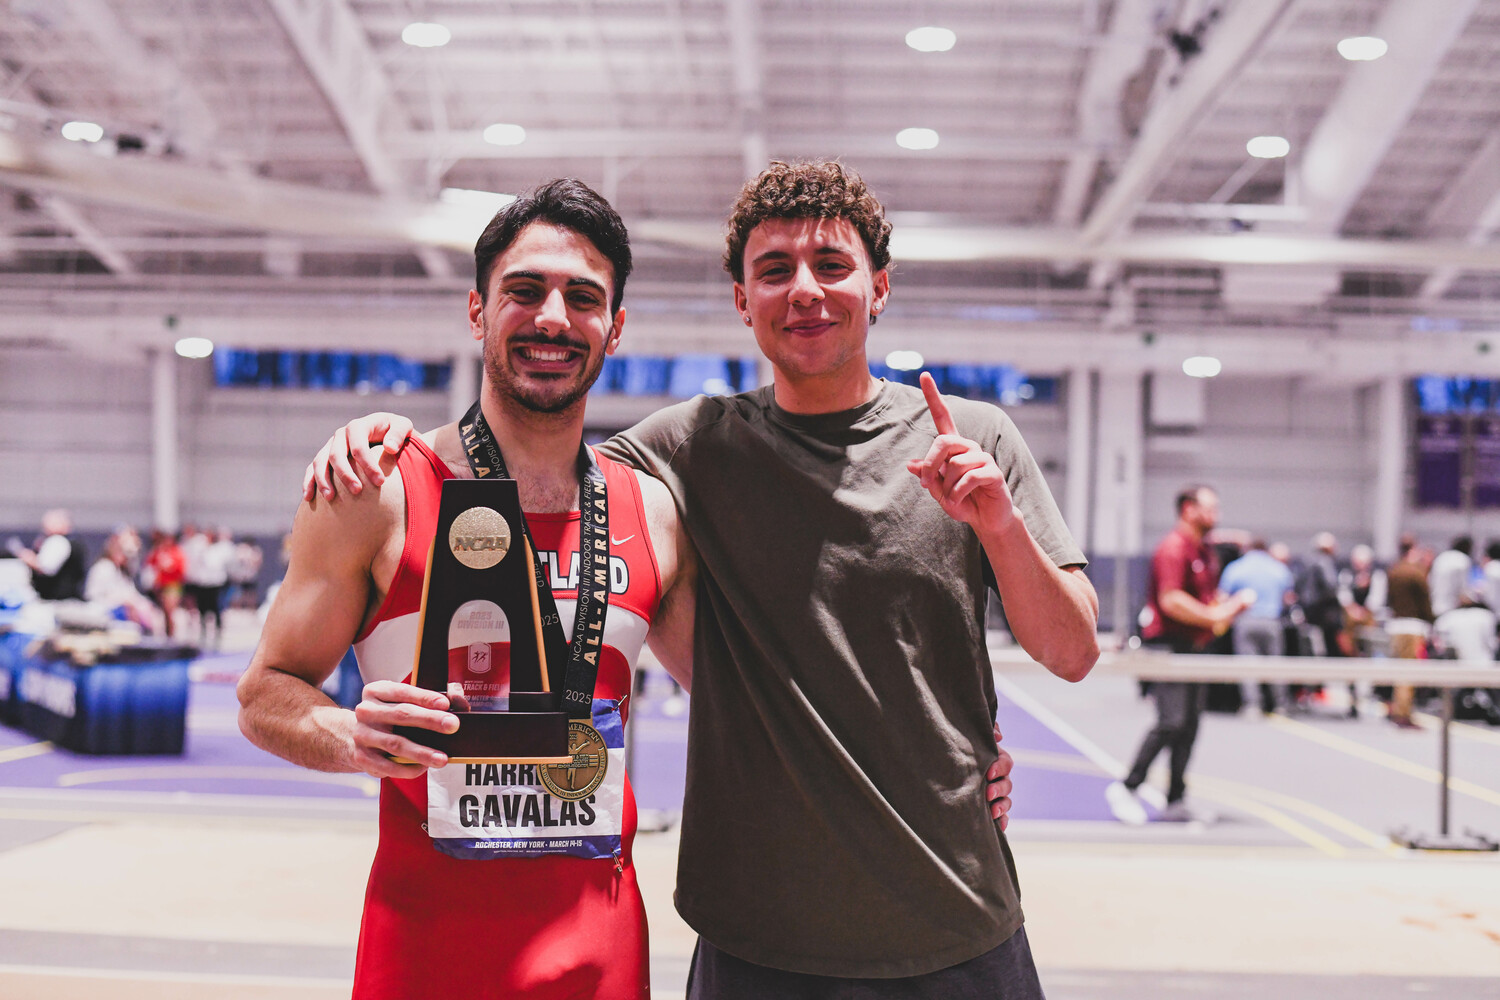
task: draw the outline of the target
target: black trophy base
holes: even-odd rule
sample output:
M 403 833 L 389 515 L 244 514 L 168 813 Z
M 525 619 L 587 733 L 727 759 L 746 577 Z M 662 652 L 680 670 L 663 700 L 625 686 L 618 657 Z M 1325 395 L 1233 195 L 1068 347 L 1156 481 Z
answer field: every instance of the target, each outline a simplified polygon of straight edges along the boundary
M 459 729 L 451 734 L 410 727 L 396 727 L 394 732 L 412 741 L 447 754 L 452 763 L 520 763 L 565 764 L 573 760 L 569 748 L 569 719 L 566 713 L 553 711 L 541 712 L 510 711 L 506 712 L 458 712 Z

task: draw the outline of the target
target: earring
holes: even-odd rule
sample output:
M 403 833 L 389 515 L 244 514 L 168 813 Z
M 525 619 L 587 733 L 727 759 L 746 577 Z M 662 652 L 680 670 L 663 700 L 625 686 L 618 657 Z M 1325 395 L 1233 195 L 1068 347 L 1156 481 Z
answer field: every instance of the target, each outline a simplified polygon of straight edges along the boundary
M 747 315 L 742 316 L 744 323 L 748 326 L 752 324 L 751 318 Z

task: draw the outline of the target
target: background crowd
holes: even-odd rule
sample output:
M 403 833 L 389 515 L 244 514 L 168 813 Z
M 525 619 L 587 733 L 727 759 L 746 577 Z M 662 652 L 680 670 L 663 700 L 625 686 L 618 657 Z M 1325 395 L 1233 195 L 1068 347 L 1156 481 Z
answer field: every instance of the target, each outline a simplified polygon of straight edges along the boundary
M 227 607 L 257 607 L 264 551 L 253 538 L 236 539 L 227 528 L 184 525 L 180 531 L 153 530 L 148 547 L 134 527 L 120 526 L 110 533 L 92 559 L 83 540 L 75 533 L 69 512 L 57 508 L 43 515 L 40 534 L 29 545 L 16 538 L 9 539 L 7 550 L 28 568 L 30 588 L 40 600 L 81 601 L 117 620 L 135 622 L 145 633 L 194 640 L 204 649 L 215 649 L 223 639 L 223 613 Z
M 1217 588 L 1226 595 L 1252 591 L 1254 599 L 1217 643 L 1216 651 L 1247 655 L 1390 656 L 1413 659 L 1440 658 L 1493 662 L 1500 647 L 1495 609 L 1500 606 L 1500 540 L 1492 540 L 1477 557 L 1473 538 L 1460 535 L 1438 553 L 1407 536 L 1401 539 L 1398 557 L 1388 565 L 1377 563 L 1369 546 L 1357 544 L 1343 557 L 1333 534 L 1322 531 L 1312 539 L 1312 551 L 1305 559 L 1294 558 L 1286 545 L 1226 535 L 1214 539 L 1223 570 Z M 1260 685 L 1260 709 L 1267 713 L 1304 709 L 1325 695 L 1322 689 Z M 1386 716 L 1398 727 L 1414 727 L 1411 715 L 1418 692 L 1411 687 L 1376 688 L 1370 693 L 1387 705 Z M 1490 692 L 1479 690 L 1460 693 L 1458 714 L 1500 725 L 1500 710 Z M 1347 712 L 1358 715 L 1361 700 L 1351 687 Z

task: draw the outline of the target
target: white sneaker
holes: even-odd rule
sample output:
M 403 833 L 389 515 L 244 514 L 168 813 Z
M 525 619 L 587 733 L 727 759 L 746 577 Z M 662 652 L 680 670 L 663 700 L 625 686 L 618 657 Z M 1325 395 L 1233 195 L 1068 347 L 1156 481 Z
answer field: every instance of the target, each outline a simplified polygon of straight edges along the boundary
M 1144 805 L 1134 791 L 1128 788 L 1122 782 L 1116 781 L 1108 785 L 1105 792 L 1106 801 L 1113 816 L 1119 821 L 1127 825 L 1136 826 L 1144 825 L 1148 819 Z

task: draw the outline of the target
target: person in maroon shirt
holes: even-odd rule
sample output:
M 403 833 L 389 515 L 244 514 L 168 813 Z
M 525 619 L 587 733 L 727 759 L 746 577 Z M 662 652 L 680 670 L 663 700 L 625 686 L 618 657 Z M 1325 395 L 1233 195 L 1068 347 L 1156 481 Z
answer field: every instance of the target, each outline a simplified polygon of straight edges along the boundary
M 1220 601 L 1217 588 L 1220 566 L 1206 536 L 1217 524 L 1219 505 L 1217 494 L 1207 486 L 1196 486 L 1181 490 L 1176 499 L 1178 522 L 1153 553 L 1141 634 L 1143 645 L 1180 653 L 1200 653 L 1255 600 L 1249 591 Z M 1163 820 L 1184 821 L 1196 818 L 1185 802 L 1185 773 L 1205 701 L 1206 685 L 1198 682 L 1151 682 L 1150 689 L 1157 711 L 1157 721 L 1142 741 L 1129 775 L 1107 787 L 1106 798 L 1114 816 L 1134 826 L 1146 822 L 1147 814 L 1136 793 L 1161 749 L 1170 749 L 1170 780 Z

